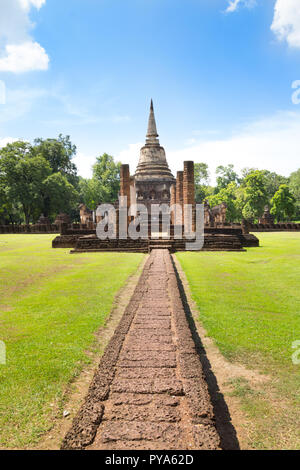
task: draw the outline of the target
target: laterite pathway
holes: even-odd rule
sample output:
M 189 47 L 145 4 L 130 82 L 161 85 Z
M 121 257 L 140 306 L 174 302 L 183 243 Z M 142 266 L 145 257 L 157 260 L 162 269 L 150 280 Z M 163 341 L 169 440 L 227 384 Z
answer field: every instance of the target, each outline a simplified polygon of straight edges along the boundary
M 133 296 L 117 329 L 102 358 L 85 401 L 63 443 L 62 449 L 120 450 L 125 449 L 135 450 L 146 449 L 152 450 L 215 449 L 220 448 L 220 440 L 214 423 L 213 409 L 201 365 L 187 320 L 181 299 L 174 267 L 169 251 L 157 249 L 152 251 Z

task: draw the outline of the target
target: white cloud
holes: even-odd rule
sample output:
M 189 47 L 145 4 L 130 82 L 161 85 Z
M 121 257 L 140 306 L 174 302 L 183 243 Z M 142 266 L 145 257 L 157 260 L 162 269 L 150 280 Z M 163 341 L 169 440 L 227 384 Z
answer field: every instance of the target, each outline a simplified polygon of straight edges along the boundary
M 78 172 L 78 174 L 84 178 L 91 178 L 92 176 L 92 168 L 93 166 L 96 162 L 96 154 L 92 156 L 79 151 L 73 159 L 73 163 L 77 166 Z
M 9 143 L 13 143 L 13 142 L 18 140 L 18 139 L 10 137 L 3 137 L 5 138 L 0 138 L 0 148 L 6 147 L 5 146 Z
M 30 32 L 33 28 L 29 15 L 31 8 L 40 8 L 44 5 L 46 0 L 0 0 L 0 9 L 1 13 L 0 20 L 0 72 L 6 72 L 19 73 L 37 70 L 48 70 L 49 59 L 44 48 L 33 39 Z
M 274 17 L 271 29 L 275 33 L 279 40 L 288 42 L 289 47 L 300 48 L 300 7 L 299 0 L 277 0 L 275 6 Z
M 229 3 L 228 8 L 227 6 L 226 12 L 231 12 L 235 11 L 240 3 L 240 0 L 230 0 Z
M 29 41 L 24 43 L 16 45 L 6 45 L 6 56 L 0 59 L 0 71 L 5 72 L 21 73 L 26 72 L 33 70 L 48 70 L 49 58 L 44 48 L 40 46 L 37 42 Z
M 143 142 L 138 142 L 140 143 L 131 144 L 125 149 L 120 152 L 115 157 L 116 162 L 120 161 L 121 163 L 125 163 L 130 165 L 131 174 L 134 174 L 138 163 L 140 151 L 144 144 Z M 92 166 L 96 163 L 97 151 L 94 155 L 90 155 L 86 152 L 79 150 L 73 161 L 76 165 L 78 170 L 79 175 L 85 178 L 92 178 Z
M 138 163 L 140 154 L 140 149 L 146 144 L 143 142 L 139 142 L 137 143 L 131 144 L 117 155 L 116 160 L 119 161 L 124 164 L 129 164 L 130 166 L 130 171 L 133 175 L 135 171 Z
M 28 9 L 32 6 L 37 7 L 35 8 L 40 9 L 46 2 L 46 0 L 19 0 L 21 5 L 24 9 Z
M 230 13 L 235 11 L 237 10 L 239 6 L 244 6 L 248 8 L 251 8 L 257 4 L 256 0 L 227 0 L 228 5 L 225 11 L 226 13 Z

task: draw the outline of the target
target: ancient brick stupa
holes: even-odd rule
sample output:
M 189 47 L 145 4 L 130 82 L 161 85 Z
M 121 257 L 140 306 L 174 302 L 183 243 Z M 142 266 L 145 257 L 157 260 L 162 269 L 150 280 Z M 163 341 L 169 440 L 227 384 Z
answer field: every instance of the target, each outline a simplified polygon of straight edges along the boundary
M 176 182 L 170 170 L 168 165 L 164 148 L 160 144 L 158 137 L 154 111 L 153 103 L 151 99 L 150 113 L 145 146 L 141 148 L 139 161 L 134 178 L 137 203 L 144 203 L 148 208 L 152 204 L 170 203 L 170 190 L 172 185 Z
M 96 232 L 96 225 L 91 221 L 90 226 L 85 229 L 74 230 L 62 225 L 61 236 L 56 238 L 53 242 L 53 247 L 64 247 L 69 246 L 74 248 L 74 252 L 96 251 L 112 251 L 149 252 L 153 249 L 162 247 L 167 248 L 171 251 L 181 251 L 186 249 L 186 242 L 191 234 L 196 231 L 196 214 L 194 168 L 194 161 L 183 161 L 183 171 L 178 171 L 175 179 L 168 165 L 164 148 L 160 145 L 155 118 L 152 99 L 145 145 L 141 148 L 139 161 L 134 175 L 130 175 L 130 169 L 128 164 L 121 165 L 120 172 L 120 189 L 119 198 L 114 204 L 114 237 L 101 239 Z M 205 211 L 204 250 L 221 250 L 240 251 L 245 246 L 258 246 L 259 240 L 252 235 L 243 232 L 241 227 L 225 226 L 227 207 L 224 203 L 212 208 L 206 203 Z M 160 205 L 165 213 L 170 212 L 170 225 L 167 232 L 163 220 L 163 216 L 155 211 Z M 81 206 L 81 217 L 82 223 L 86 222 L 82 217 L 89 213 L 86 207 Z M 136 229 L 137 238 L 130 236 L 130 228 Z M 96 223 L 102 222 L 103 215 L 96 215 Z M 148 216 L 141 220 L 141 214 L 145 215 L 144 206 L 148 211 Z M 126 227 L 126 215 L 124 220 L 123 215 L 126 211 L 128 215 Z M 120 220 L 122 220 L 122 230 L 120 230 Z

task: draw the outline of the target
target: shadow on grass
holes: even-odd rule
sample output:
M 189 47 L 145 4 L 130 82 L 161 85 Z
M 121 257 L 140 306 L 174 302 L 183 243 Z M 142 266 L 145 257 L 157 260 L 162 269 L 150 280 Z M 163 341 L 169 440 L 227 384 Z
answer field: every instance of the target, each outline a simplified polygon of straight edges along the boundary
M 224 450 L 240 450 L 240 447 L 235 429 L 231 421 L 231 417 L 224 396 L 220 391 L 216 377 L 213 372 L 204 347 L 198 334 L 191 310 L 188 302 L 182 282 L 173 259 L 172 261 L 175 272 L 179 289 L 184 308 L 196 347 L 203 369 L 212 403 L 216 420 L 216 427 L 220 437 L 221 443 L 221 448 Z

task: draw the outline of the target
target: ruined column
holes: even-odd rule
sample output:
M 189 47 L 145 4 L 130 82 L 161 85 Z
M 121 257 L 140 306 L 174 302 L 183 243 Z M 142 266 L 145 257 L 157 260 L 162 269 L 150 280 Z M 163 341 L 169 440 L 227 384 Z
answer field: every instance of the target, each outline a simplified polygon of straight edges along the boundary
M 183 211 L 183 171 L 179 171 L 177 172 L 176 189 L 176 204 L 180 205 Z M 182 221 L 183 222 L 180 214 L 176 214 L 176 225 L 182 225 Z
M 126 164 L 125 165 L 121 165 L 120 174 L 120 196 L 122 197 L 126 196 L 127 198 L 127 214 L 130 207 L 131 202 L 129 201 L 131 200 L 130 195 L 130 183 L 131 185 L 130 172 L 129 166 L 130 165 Z M 128 214 L 127 221 L 127 227 L 129 224 L 131 219 L 129 215 Z
M 194 171 L 194 161 L 184 161 L 183 184 L 183 201 L 184 205 L 192 205 L 193 209 L 192 220 L 184 220 L 187 227 L 191 226 L 193 231 L 195 230 L 195 194 Z
M 175 205 L 176 203 L 176 188 L 175 184 L 173 184 L 170 189 L 170 205 L 171 207 Z M 171 213 L 171 224 L 174 225 L 175 221 L 175 215 L 173 210 Z

